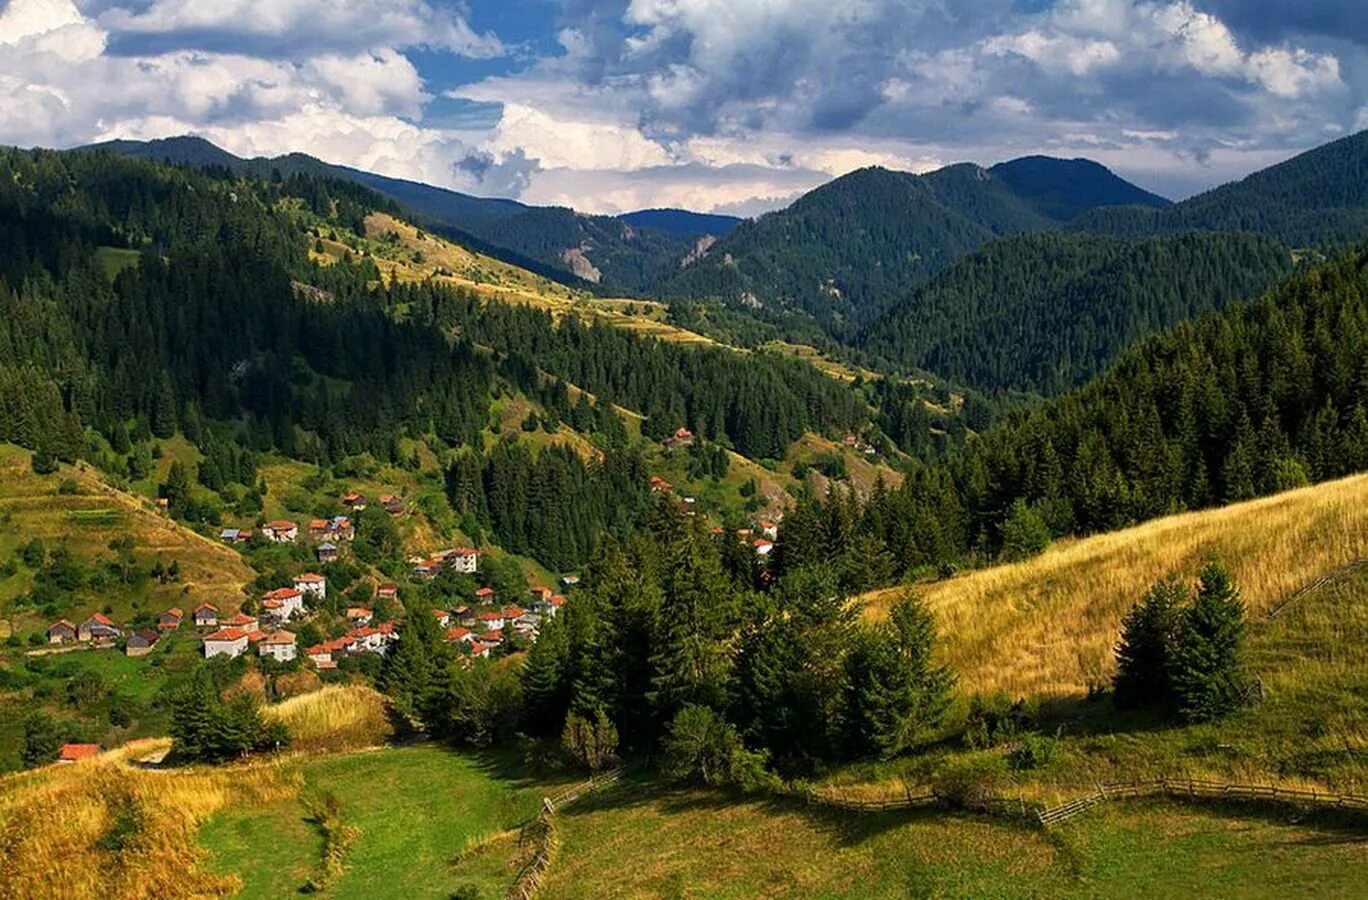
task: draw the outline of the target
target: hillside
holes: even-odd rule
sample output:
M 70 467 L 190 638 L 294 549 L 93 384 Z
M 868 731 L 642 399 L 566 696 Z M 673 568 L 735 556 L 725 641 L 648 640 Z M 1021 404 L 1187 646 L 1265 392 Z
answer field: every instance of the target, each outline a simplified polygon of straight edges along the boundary
M 1043 156 L 1028 156 L 997 164 L 989 168 L 990 173 L 1007 184 L 1013 192 L 1052 219 L 1065 222 L 1098 207 L 1125 206 L 1131 205 L 1161 208 L 1171 205 L 1171 201 L 1129 183 L 1098 163 L 1085 159 L 1062 160 Z
M 1208 556 L 1229 565 L 1253 616 L 1264 616 L 1289 594 L 1330 572 L 1368 558 L 1368 474 L 1355 476 L 1218 509 L 1161 518 L 1131 528 L 1059 544 L 1026 561 L 982 570 L 915 588 L 934 610 L 945 638 L 943 659 L 954 667 L 967 691 L 1005 690 L 1011 695 L 1080 695 L 1110 679 L 1120 619 L 1153 583 L 1168 574 L 1194 572 Z M 904 589 L 895 587 L 863 597 L 868 616 L 881 616 Z
M 188 136 L 150 141 L 112 141 L 85 149 L 107 149 L 125 156 L 192 166 L 215 166 L 260 177 L 301 174 L 356 182 L 396 201 L 417 219 L 470 249 L 572 285 L 602 284 L 608 290 L 637 292 L 660 270 L 668 270 L 691 249 L 700 233 L 680 228 L 680 216 L 671 217 L 662 228 L 647 219 L 581 214 L 569 209 L 533 207 L 507 199 L 478 197 L 413 181 L 393 178 L 325 162 L 299 152 L 275 158 L 242 159 L 200 138 Z M 733 222 L 727 217 L 697 217 L 691 222 L 711 228 L 726 228 Z
M 1287 161 L 1166 208 L 1157 210 L 1125 209 L 1098 210 L 1082 215 L 1073 226 L 1084 230 L 1121 235 L 1151 234 L 1196 229 L 1255 232 L 1267 235 L 1290 247 L 1313 247 L 1357 242 L 1368 232 L 1368 131 L 1363 131 L 1295 156 Z
M 741 306 L 780 306 L 810 314 L 841 332 L 840 322 L 864 315 L 922 283 L 966 253 L 998 236 L 1053 227 L 1064 220 L 1063 214 L 1116 201 L 1137 202 L 1143 193 L 1105 171 L 1086 166 L 1087 177 L 1078 178 L 1079 163 L 1040 158 L 985 169 L 969 164 L 954 165 L 922 176 L 876 168 L 858 170 L 813 190 L 787 208 L 744 223 L 708 249 L 705 255 L 656 289 L 668 296 L 718 297 Z
M 1191 234 L 1131 241 L 1080 234 L 1052 232 L 1019 235 L 992 242 L 946 269 L 864 328 L 860 337 L 865 351 L 909 371 L 922 370 L 987 391 L 1016 390 L 1053 394 L 1079 385 L 1104 370 L 1121 351 L 1148 334 L 1234 302 L 1256 298 L 1292 269 L 1291 253 L 1272 240 L 1251 235 Z

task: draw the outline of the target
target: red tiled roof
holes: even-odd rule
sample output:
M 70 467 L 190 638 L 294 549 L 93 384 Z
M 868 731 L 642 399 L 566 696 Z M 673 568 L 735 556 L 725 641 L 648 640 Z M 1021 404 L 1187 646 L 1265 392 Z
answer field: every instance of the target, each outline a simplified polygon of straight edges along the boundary
M 265 639 L 265 643 L 270 644 L 283 644 L 294 645 L 298 639 L 295 634 L 284 630 L 280 630 L 268 635 Z
M 183 611 L 179 608 L 173 607 L 168 609 L 165 614 L 174 616 L 178 618 L 183 617 Z
M 286 588 L 282 587 L 269 591 L 264 595 L 264 599 L 269 600 L 286 600 L 301 596 L 301 592 L 294 588 Z
M 216 642 L 236 641 L 248 637 L 248 633 L 238 628 L 225 628 L 205 636 L 204 640 L 206 643 L 211 641 Z
M 264 527 L 271 530 L 287 530 L 293 528 L 297 528 L 297 523 L 286 520 L 274 520 L 267 523 Z
M 480 639 L 486 642 L 494 643 L 501 642 L 503 638 L 502 630 L 492 630 L 480 636 Z
M 503 618 L 502 613 L 494 611 L 489 611 L 478 614 L 477 618 L 481 621 L 495 621 Z
M 327 528 L 329 524 L 329 521 L 325 519 L 314 519 L 310 521 L 309 526 L 310 530 L 323 530 Z
M 231 618 L 222 621 L 222 624 L 227 627 L 244 626 L 257 622 L 257 618 L 244 614 L 241 613 Z
M 503 615 L 507 618 L 517 618 L 525 614 L 525 610 L 515 605 L 511 605 L 504 608 Z
M 295 576 L 292 581 L 297 584 L 302 583 L 317 583 L 326 581 L 325 577 L 317 573 L 310 572 L 306 572 Z
M 77 761 L 97 757 L 101 752 L 101 747 L 97 744 L 69 743 L 61 746 L 59 750 L 59 759 L 66 761 Z
M 448 629 L 446 636 L 448 640 L 459 640 L 472 633 L 469 629 L 459 626 Z
M 259 630 L 253 630 L 246 635 L 250 643 L 256 643 L 265 639 L 269 636 L 266 632 Z
M 93 620 L 101 624 L 113 627 L 114 623 L 105 615 L 97 612 L 88 617 L 87 621 Z
M 483 587 L 476 590 L 473 594 L 477 597 L 490 597 L 494 596 L 495 592 L 492 588 L 487 587 Z

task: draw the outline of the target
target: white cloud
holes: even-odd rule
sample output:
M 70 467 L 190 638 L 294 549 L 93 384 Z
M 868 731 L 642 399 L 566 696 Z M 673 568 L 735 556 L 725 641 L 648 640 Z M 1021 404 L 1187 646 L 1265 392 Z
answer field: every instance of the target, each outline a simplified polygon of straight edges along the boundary
M 1121 52 L 1111 41 L 1080 38 L 1068 35 L 1046 35 L 1033 30 L 1020 34 L 995 37 L 984 42 L 983 51 L 995 55 L 1016 54 L 1032 61 L 1045 71 L 1053 73 L 1066 73 L 1076 76 L 1083 76 L 1095 69 L 1116 64 L 1121 60 Z
M 471 57 L 493 57 L 505 52 L 501 42 L 493 35 L 476 33 L 463 17 L 422 0 L 154 0 L 148 5 L 132 10 L 120 7 L 107 10 L 98 20 L 109 30 L 132 34 L 221 33 L 246 37 L 306 39 L 311 46 L 356 48 L 423 46 L 444 48 Z

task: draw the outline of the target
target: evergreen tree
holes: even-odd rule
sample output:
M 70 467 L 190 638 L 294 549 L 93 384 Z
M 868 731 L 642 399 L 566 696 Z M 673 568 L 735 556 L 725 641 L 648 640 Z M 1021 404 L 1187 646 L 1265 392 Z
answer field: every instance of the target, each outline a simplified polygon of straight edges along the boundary
M 1189 590 L 1176 578 L 1168 578 L 1154 585 L 1142 600 L 1129 611 L 1123 620 L 1120 644 L 1116 650 L 1118 668 L 1113 680 L 1113 699 L 1118 706 L 1135 707 L 1168 703 L 1172 695 L 1170 676 L 1179 620 L 1189 600 Z
M 1242 675 L 1241 662 L 1245 623 L 1245 606 L 1227 570 L 1215 562 L 1206 565 L 1200 573 L 1196 597 L 1182 617 L 1170 675 L 1176 710 L 1183 719 L 1194 722 L 1214 720 L 1232 711 L 1245 703 L 1247 685 Z

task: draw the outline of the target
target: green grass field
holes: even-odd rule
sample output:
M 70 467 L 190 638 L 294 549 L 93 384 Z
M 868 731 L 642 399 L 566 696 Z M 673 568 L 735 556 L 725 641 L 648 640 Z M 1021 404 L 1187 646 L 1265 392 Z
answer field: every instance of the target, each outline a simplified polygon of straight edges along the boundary
M 918 897 L 1213 897 L 1362 896 L 1362 869 L 1368 858 L 1363 832 L 1342 831 L 1332 822 L 1295 824 L 1284 817 L 1234 816 L 1219 808 L 1140 803 L 1102 807 L 1050 833 L 1000 820 L 929 811 L 859 815 L 834 813 L 788 802 L 737 801 L 712 793 L 660 790 L 639 782 L 577 804 L 559 816 L 560 845 L 542 896 L 550 898 L 670 897 L 746 898 L 751 897 L 837 898 Z
M 555 783 L 522 778 L 517 759 L 456 753 L 433 745 L 310 759 L 296 764 L 304 782 L 299 795 L 271 805 L 220 813 L 203 826 L 198 840 L 209 851 L 208 868 L 219 875 L 236 874 L 244 880 L 243 898 L 277 898 L 294 893 L 316 870 L 322 845 L 301 798 L 330 791 L 340 799 L 343 823 L 359 829 L 359 837 L 345 856 L 346 872 L 327 894 L 339 898 L 408 897 L 412 898 L 447 897 L 461 884 L 475 882 L 490 897 L 500 896 L 517 873 L 486 863 L 456 873 L 450 863 L 473 842 L 511 828 L 536 813 L 542 795 L 555 789 Z

